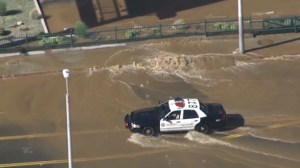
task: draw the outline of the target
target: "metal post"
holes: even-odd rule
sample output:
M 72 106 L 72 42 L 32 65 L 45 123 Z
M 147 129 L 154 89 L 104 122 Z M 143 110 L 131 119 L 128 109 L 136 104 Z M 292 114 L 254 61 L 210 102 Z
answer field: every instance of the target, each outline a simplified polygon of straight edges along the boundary
M 71 43 L 71 48 L 73 48 L 73 42 L 74 44 L 73 37 L 73 29 L 71 29 L 70 34 L 71 39 L 70 37 Z
M 204 20 L 204 25 L 205 37 L 207 37 L 207 22 L 208 21 Z
M 162 37 L 162 24 L 160 22 L 159 29 L 160 37 Z
M 64 69 L 63 71 L 63 75 L 66 80 L 66 110 L 67 127 L 67 134 L 68 150 L 68 162 L 69 168 L 72 168 L 72 155 L 71 146 L 72 148 L 71 143 L 71 124 L 70 119 L 69 102 L 69 96 L 68 79 L 70 74 L 68 69 Z
M 239 51 L 242 55 L 244 52 L 244 39 L 243 28 L 244 30 L 243 25 L 243 17 L 242 0 L 238 0 L 238 9 L 239 25 Z
M 117 37 L 118 30 L 116 26 L 115 29 L 115 41 L 118 41 L 118 35 Z
M 28 36 L 26 32 L 26 46 L 25 44 L 26 48 L 26 53 L 28 50 Z

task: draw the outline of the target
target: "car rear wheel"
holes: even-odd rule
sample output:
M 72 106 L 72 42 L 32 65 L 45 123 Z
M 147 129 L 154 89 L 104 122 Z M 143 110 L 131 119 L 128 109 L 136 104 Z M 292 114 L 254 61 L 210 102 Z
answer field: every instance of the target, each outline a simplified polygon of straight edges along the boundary
M 146 136 L 154 136 L 155 135 L 155 131 L 154 128 L 150 127 L 145 127 L 143 130 L 143 134 Z
M 195 129 L 196 131 L 206 134 L 210 133 L 209 132 L 209 128 L 207 124 L 201 123 L 197 125 Z

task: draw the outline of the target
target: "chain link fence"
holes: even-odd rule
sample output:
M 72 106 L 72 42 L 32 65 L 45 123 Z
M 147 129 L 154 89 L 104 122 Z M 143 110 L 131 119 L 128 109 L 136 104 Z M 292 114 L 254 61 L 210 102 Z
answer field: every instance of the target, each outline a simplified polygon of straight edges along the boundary
M 12 36 L 0 38 L 0 52 L 22 52 L 38 50 L 44 50 L 54 48 L 68 48 L 73 47 L 95 45 L 113 43 L 117 43 L 162 38 L 166 38 L 182 36 L 192 36 L 196 35 L 209 36 L 234 34 L 238 34 L 238 19 L 220 19 L 218 20 L 204 20 L 197 22 L 186 23 L 182 20 L 178 20 L 170 24 L 147 25 L 119 28 L 117 27 L 112 29 L 95 32 L 88 32 L 84 34 L 75 34 L 71 31 L 59 33 L 36 35 L 27 35 L 15 37 Z M 281 33 L 285 33 L 300 32 L 300 16 L 293 16 L 291 17 L 281 17 L 261 19 L 244 18 L 244 32 L 250 34 L 254 37 L 258 35 Z

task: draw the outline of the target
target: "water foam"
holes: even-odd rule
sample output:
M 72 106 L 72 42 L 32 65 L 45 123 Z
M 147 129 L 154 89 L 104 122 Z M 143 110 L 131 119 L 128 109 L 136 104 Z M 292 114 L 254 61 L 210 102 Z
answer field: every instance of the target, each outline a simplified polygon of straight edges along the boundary
M 300 162 L 299 160 L 284 156 L 279 155 L 256 150 L 241 146 L 235 145 L 229 142 L 214 138 L 208 135 L 207 135 L 193 131 L 189 131 L 183 138 L 185 138 L 189 140 L 190 141 L 207 146 L 215 146 L 217 145 L 229 147 L 237 150 L 241 150 L 246 152 L 250 152 L 256 154 L 273 157 L 280 159 L 282 159 L 296 162 Z M 158 137 L 148 137 L 138 134 L 132 134 L 128 139 L 129 142 L 145 147 L 150 148 L 148 147 L 157 148 L 173 148 L 171 149 L 178 148 L 200 148 L 201 146 L 193 144 L 191 144 L 187 142 L 175 142 L 171 140 L 169 140 L 165 137 L 162 136 Z
M 231 54 L 224 54 L 210 53 L 206 54 L 190 55 L 179 54 L 175 53 L 162 51 L 158 51 L 151 56 L 146 58 L 145 59 L 151 69 L 156 70 L 172 71 L 176 70 L 191 71 L 200 71 L 213 70 L 220 69 L 226 67 L 236 66 L 235 61 L 235 56 Z
M 297 59 L 299 59 L 300 58 L 300 54 L 295 54 L 297 55 L 282 55 L 269 57 L 262 59 L 265 60 L 276 60 L 291 61 Z
M 193 131 L 192 131 L 188 133 L 187 133 L 185 137 L 186 138 L 191 141 L 196 141 L 198 143 L 206 145 L 222 145 L 224 146 L 233 147 L 233 145 L 227 142 L 224 142 L 224 141 L 213 138 L 208 135 L 207 135 Z
M 300 142 L 298 141 L 286 140 L 279 138 L 272 137 L 268 136 L 261 135 L 257 133 L 254 131 L 253 132 L 249 132 L 248 134 L 253 137 L 255 138 L 271 141 L 283 143 L 294 144 L 299 144 Z
M 276 158 L 283 159 L 296 162 L 300 162 L 299 160 L 294 159 L 284 156 L 273 154 L 265 152 L 259 151 L 245 147 L 236 145 L 234 145 L 231 143 L 216 139 L 211 137 L 207 135 L 202 134 L 197 132 L 189 132 L 186 136 L 186 138 L 192 141 L 195 141 L 201 144 L 208 145 L 219 145 L 229 147 L 234 149 L 241 150 L 247 152 L 256 153 L 254 154 L 259 154 L 267 156 L 275 157 Z
M 299 141 L 285 140 L 280 138 L 270 137 L 272 136 L 260 135 L 262 134 L 258 132 L 259 130 L 249 127 L 240 127 L 236 129 L 237 130 L 233 132 L 231 131 L 226 131 L 216 132 L 217 134 L 226 135 L 230 135 L 232 133 L 234 134 L 236 132 L 242 133 L 241 132 L 245 133 L 250 136 L 255 138 L 260 139 L 272 141 L 279 142 L 283 143 L 296 144 L 300 143 Z
M 179 77 L 188 83 L 195 82 L 195 80 L 199 81 L 203 84 L 209 86 L 213 85 L 218 82 L 210 77 L 208 72 L 213 71 L 219 70 L 223 71 L 224 69 L 229 68 L 236 67 L 235 56 L 231 54 L 223 54 L 213 53 L 193 55 L 188 55 L 173 53 L 172 52 L 158 51 L 152 56 L 145 58 L 144 66 L 147 67 L 148 72 L 154 75 L 162 75 L 166 76 L 169 75 L 173 75 Z
M 185 148 L 189 146 L 186 144 L 180 143 L 178 142 L 174 142 L 166 139 L 162 136 L 158 137 L 152 137 L 146 136 L 139 134 L 132 134 L 128 139 L 129 142 L 139 145 L 143 147 L 150 148 L 148 147 L 157 148 L 163 148 L 161 147 L 168 148 L 175 148 L 173 147 L 180 148 Z
M 146 50 L 146 54 L 138 56 L 137 62 L 133 61 L 132 64 L 118 65 L 109 65 L 110 60 L 116 56 L 124 54 L 123 52 L 131 52 L 131 50 L 140 49 L 142 48 L 140 47 L 132 49 L 127 49 L 123 51 L 117 53 L 113 55 L 106 60 L 103 68 L 111 72 L 111 77 L 119 76 L 126 72 L 131 72 L 138 71 L 142 70 L 153 76 L 159 76 L 159 78 L 171 78 L 167 76 L 179 77 L 188 83 L 199 83 L 208 87 L 213 86 L 221 82 L 230 82 L 232 81 L 231 77 L 234 77 L 236 73 L 240 73 L 242 71 L 254 71 L 258 69 L 254 68 L 258 65 L 262 64 L 264 60 L 269 60 L 283 58 L 292 58 L 299 57 L 300 55 L 288 55 L 273 57 L 254 56 L 252 57 L 242 57 L 232 54 L 215 53 L 211 53 L 191 55 L 180 54 L 159 49 L 147 48 L 148 45 L 141 47 Z M 216 74 L 221 74 L 225 73 L 226 74 L 219 77 L 216 77 Z
M 150 147 L 159 148 L 163 147 L 168 148 L 173 148 L 175 147 L 180 148 L 184 147 L 185 148 L 193 148 L 197 146 L 199 147 L 199 145 L 195 145 L 188 142 L 189 141 L 184 141 L 184 139 L 189 139 L 187 140 L 192 141 L 205 145 L 221 145 L 226 146 L 233 147 L 230 143 L 219 140 L 211 137 L 207 135 L 192 131 L 183 136 L 175 135 L 162 135 L 158 137 L 152 137 L 146 136 L 139 134 L 132 134 L 128 139 L 129 142 L 139 145 L 143 147 Z M 183 140 L 179 142 L 174 140 L 179 140 Z
M 239 67 L 246 68 L 250 68 L 258 64 L 259 63 L 252 62 L 240 61 L 236 61 L 236 66 Z

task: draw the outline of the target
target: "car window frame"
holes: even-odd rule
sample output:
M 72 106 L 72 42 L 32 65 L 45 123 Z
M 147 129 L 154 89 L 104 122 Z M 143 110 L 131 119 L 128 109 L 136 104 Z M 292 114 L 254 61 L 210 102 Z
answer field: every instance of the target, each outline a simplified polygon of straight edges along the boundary
M 182 116 L 182 110 L 176 110 L 169 112 L 165 117 L 165 118 L 167 121 L 172 120 L 181 120 Z M 178 119 L 174 118 L 176 119 L 171 119 L 169 118 L 172 113 L 174 113 L 175 112 L 180 112 L 180 116 Z

